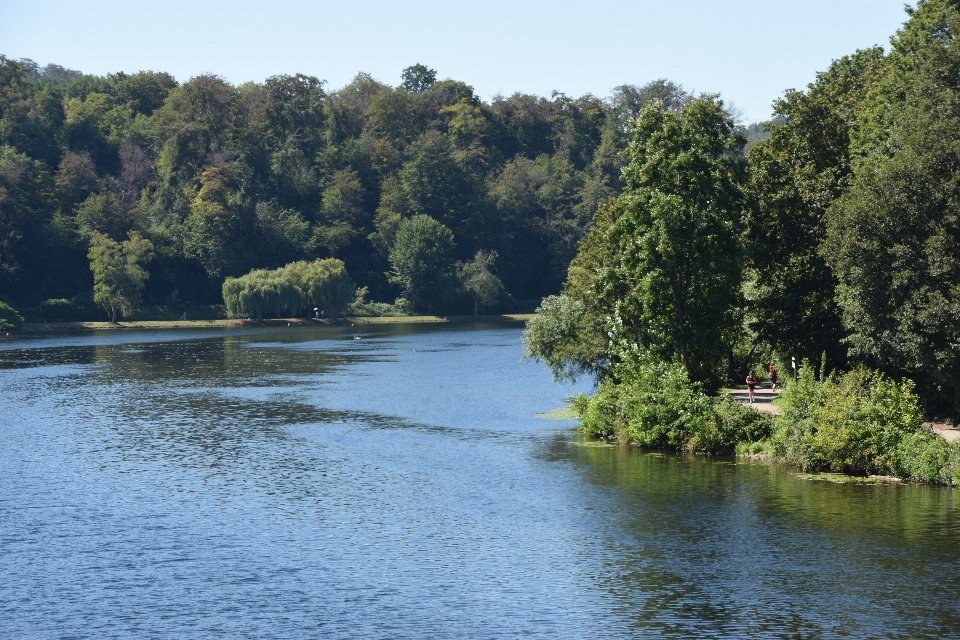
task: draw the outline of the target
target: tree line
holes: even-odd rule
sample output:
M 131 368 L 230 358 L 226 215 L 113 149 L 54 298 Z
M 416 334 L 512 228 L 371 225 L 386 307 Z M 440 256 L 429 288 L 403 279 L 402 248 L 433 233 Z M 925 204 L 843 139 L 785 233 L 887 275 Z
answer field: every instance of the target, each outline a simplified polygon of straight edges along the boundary
M 115 276 L 129 277 L 116 265 L 125 242 L 142 249 L 136 304 L 161 306 L 220 303 L 223 282 L 257 269 L 277 269 L 296 261 L 341 259 L 354 282 L 376 300 L 392 303 L 398 296 L 413 310 L 444 312 L 531 306 L 558 289 L 600 202 L 621 192 L 622 151 L 629 141 L 629 124 L 651 99 L 679 105 L 690 99 L 681 88 L 663 79 L 644 86 L 622 85 L 607 99 L 556 93 L 547 98 L 521 93 L 484 101 L 463 81 L 439 79 L 435 71 L 419 64 L 404 69 L 399 86 L 392 87 L 361 72 L 347 86 L 332 90 L 320 79 L 304 74 L 283 75 L 236 86 L 210 74 L 181 83 L 167 73 L 150 71 L 101 76 L 0 56 L 0 297 L 19 307 L 60 309 L 92 299 L 95 272 L 113 259 Z M 419 232 L 444 236 L 427 273 L 396 240 L 420 246 Z M 113 317 L 129 313 L 133 307 L 101 291 L 97 298 Z
M 805 362 L 819 374 L 865 366 L 897 379 L 911 379 L 928 415 L 960 417 L 960 41 L 960 10 L 953 0 L 920 0 L 891 41 L 890 51 L 872 47 L 837 60 L 804 90 L 789 90 L 775 104 L 775 120 L 767 125 L 764 138 L 743 152 L 747 139 L 726 114 L 719 96 L 703 96 L 679 105 L 661 102 L 640 109 L 625 156 L 622 194 L 602 202 L 569 270 L 562 295 L 547 298 L 524 335 L 529 353 L 545 362 L 559 378 L 592 373 L 606 386 L 664 379 L 663 363 L 678 363 L 686 380 L 709 393 L 730 382 L 740 382 L 759 362 Z

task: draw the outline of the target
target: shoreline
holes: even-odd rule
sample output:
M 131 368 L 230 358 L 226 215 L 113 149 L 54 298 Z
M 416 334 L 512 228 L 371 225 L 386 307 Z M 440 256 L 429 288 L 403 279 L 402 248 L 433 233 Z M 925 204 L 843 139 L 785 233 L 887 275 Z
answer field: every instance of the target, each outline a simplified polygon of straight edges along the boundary
M 394 324 L 445 323 L 458 324 L 481 323 L 502 323 L 507 324 L 525 322 L 534 316 L 532 314 L 500 314 L 486 315 L 416 316 L 347 317 L 330 319 L 302 318 L 281 318 L 260 320 L 238 319 L 192 320 L 156 320 L 122 321 L 115 324 L 108 322 L 65 322 L 25 323 L 23 329 L 17 333 L 72 331 L 89 330 L 149 329 L 183 329 L 240 327 L 327 326 L 350 324 Z

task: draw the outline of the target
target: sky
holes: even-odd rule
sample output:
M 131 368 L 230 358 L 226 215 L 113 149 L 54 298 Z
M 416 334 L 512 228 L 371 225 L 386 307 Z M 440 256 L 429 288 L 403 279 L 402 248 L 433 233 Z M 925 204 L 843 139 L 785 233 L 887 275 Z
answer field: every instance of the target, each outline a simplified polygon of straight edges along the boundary
M 741 111 L 745 123 L 769 119 L 772 102 L 788 88 L 803 88 L 834 59 L 875 44 L 889 48 L 889 40 L 906 18 L 903 0 L 592 0 L 588 2 L 525 0 L 444 1 L 326 0 L 153 0 L 0 0 L 0 54 L 63 66 L 99 75 L 117 71 L 166 70 L 182 82 L 202 73 L 214 73 L 235 84 L 281 74 L 304 73 L 327 81 L 328 91 L 344 86 L 361 70 L 388 84 L 397 85 L 403 69 L 419 62 L 436 70 L 439 78 L 452 78 L 471 84 L 482 99 L 522 92 L 548 96 L 555 90 L 574 97 L 587 93 L 605 98 L 615 86 L 667 78 L 695 92 L 719 93 Z

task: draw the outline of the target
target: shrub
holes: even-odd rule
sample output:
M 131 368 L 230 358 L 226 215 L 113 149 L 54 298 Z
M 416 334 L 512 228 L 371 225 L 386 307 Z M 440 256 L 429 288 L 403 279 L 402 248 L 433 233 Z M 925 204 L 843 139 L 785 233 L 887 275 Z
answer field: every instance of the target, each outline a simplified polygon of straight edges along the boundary
M 769 416 L 740 405 L 728 397 L 712 398 L 704 394 L 699 384 L 690 381 L 684 368 L 678 363 L 661 363 L 641 355 L 632 354 L 613 368 L 613 377 L 603 383 L 594 397 L 578 396 L 572 404 L 579 417 L 584 431 L 600 437 L 612 437 L 644 446 L 707 453 L 733 453 L 738 443 L 745 441 L 756 441 L 770 436 L 772 422 Z
M 910 381 L 898 383 L 864 368 L 858 368 L 840 377 L 832 376 L 823 382 L 815 380 L 812 367 L 803 366 L 797 383 L 789 385 L 781 396 L 781 415 L 778 420 L 774 441 L 777 454 L 806 471 L 832 471 L 856 474 L 880 473 L 900 475 L 902 446 L 909 435 L 923 433 L 921 408 Z
M 364 286 L 356 289 L 354 301 L 350 303 L 346 312 L 348 316 L 365 317 L 381 317 L 400 316 L 404 315 L 403 311 L 394 305 L 387 303 L 367 301 L 366 296 L 368 292 L 368 288 Z
M 6 331 L 13 330 L 19 330 L 23 328 L 24 320 L 22 316 L 12 307 L 4 302 L 0 302 L 0 330 Z
M 930 483 L 953 485 L 960 484 L 960 441 L 949 443 L 943 438 L 929 431 L 921 431 L 903 436 L 898 446 L 894 473 L 901 478 Z

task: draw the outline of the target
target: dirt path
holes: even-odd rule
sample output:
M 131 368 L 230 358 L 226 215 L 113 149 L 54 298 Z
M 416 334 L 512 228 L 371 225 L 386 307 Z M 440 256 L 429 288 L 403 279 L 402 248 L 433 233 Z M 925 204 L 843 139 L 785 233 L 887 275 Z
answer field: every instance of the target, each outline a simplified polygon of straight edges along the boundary
M 779 396 L 781 389 L 772 390 L 767 386 L 762 387 L 758 385 L 755 389 L 755 402 L 749 406 L 755 410 L 770 413 L 775 415 L 779 415 L 780 411 L 778 407 L 771 402 Z M 750 398 L 747 389 L 733 389 L 727 391 L 731 397 L 738 401 L 746 404 Z

